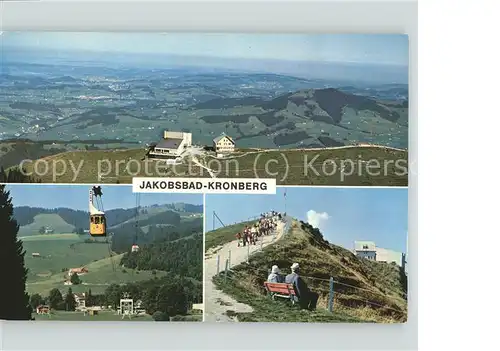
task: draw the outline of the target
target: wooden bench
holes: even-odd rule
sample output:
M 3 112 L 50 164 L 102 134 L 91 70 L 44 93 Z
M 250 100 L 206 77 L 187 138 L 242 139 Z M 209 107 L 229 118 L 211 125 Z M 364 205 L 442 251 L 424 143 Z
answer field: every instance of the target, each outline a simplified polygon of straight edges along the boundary
M 277 297 L 289 299 L 294 305 L 297 298 L 293 284 L 281 283 L 277 283 L 265 282 L 264 285 L 266 290 L 273 300 L 276 300 Z

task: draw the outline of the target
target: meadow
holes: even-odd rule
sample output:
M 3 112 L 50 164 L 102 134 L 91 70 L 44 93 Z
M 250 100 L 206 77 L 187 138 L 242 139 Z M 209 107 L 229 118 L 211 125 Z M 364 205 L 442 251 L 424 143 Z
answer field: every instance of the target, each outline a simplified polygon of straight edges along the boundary
M 84 292 L 91 289 L 93 293 L 102 293 L 111 283 L 124 284 L 163 276 L 167 273 L 160 271 L 139 271 L 119 266 L 123 254 L 110 253 L 108 244 L 104 242 L 86 242 L 87 236 L 80 236 L 76 234 L 46 234 L 30 236 L 22 238 L 24 249 L 26 250 L 25 263 L 28 270 L 27 290 L 29 294 L 38 293 L 45 297 L 51 289 L 58 288 L 64 293 L 70 286 L 64 285 L 64 281 L 68 278 L 67 269 L 85 266 L 89 272 L 80 276 L 81 284 L 71 285 L 73 292 Z M 33 257 L 32 253 L 38 253 L 40 257 Z
M 132 316 L 130 319 L 126 316 L 125 318 L 113 311 L 101 311 L 96 315 L 86 315 L 82 312 L 74 311 L 54 311 L 49 315 L 37 315 L 35 312 L 32 316 L 35 320 L 62 321 L 127 321 L 153 321 L 152 317 L 149 315 Z

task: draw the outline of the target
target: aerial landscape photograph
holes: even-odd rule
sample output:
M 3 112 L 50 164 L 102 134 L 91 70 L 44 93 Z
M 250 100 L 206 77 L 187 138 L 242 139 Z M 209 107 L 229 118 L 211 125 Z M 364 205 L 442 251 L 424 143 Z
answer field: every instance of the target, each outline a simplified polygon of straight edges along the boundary
M 201 322 L 203 317 L 203 194 L 134 194 L 130 185 L 90 186 L 78 185 L 12 184 L 0 186 L 0 263 L 11 271 L 2 278 L 4 303 L 0 307 L 0 319 L 12 320 L 115 321 L 168 321 Z
M 207 194 L 205 202 L 205 300 L 204 322 L 257 322 L 406 323 L 408 316 L 408 239 L 408 191 L 406 187 L 279 187 L 276 194 L 257 195 L 237 194 L 229 195 Z M 243 202 L 246 206 L 233 206 Z
M 130 183 L 133 176 L 165 176 L 229 178 L 274 177 L 280 185 L 363 185 L 406 186 L 408 177 L 408 39 L 406 35 L 380 34 L 278 34 L 30 32 L 4 32 L 0 37 L 0 181 L 12 183 L 40 182 L 45 183 Z M 368 164 L 373 171 L 364 171 Z

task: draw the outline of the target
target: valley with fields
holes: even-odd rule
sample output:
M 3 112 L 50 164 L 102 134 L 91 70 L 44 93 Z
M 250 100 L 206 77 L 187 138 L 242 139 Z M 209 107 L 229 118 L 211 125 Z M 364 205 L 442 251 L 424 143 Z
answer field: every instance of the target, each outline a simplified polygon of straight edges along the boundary
M 24 259 L 27 270 L 26 291 L 29 295 L 34 320 L 157 320 L 202 321 L 202 311 L 193 307 L 202 304 L 203 206 L 180 202 L 174 203 L 146 205 L 133 208 L 116 208 L 106 211 L 108 234 L 104 237 L 92 237 L 89 233 L 89 212 L 67 208 L 51 208 L 24 206 L 14 207 L 14 218 L 19 225 L 18 238 L 22 243 L 25 252 Z M 125 314 L 121 309 L 120 299 L 131 298 L 134 302 L 133 312 Z M 123 187 L 125 197 L 125 192 L 130 192 L 129 187 Z M 82 187 L 82 194 L 86 193 L 87 187 Z M 44 306 L 51 309 L 43 310 Z

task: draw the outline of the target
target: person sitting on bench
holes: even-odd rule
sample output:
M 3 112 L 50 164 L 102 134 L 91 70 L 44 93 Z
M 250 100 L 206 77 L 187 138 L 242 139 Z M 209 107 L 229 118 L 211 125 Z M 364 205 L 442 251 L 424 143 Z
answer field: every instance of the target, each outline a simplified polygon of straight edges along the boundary
M 278 266 L 277 265 L 273 265 L 272 268 L 271 273 L 268 277 L 267 281 L 273 283 L 284 283 L 284 277 L 282 276 Z
M 296 293 L 299 300 L 299 304 L 302 308 L 312 310 L 316 309 L 317 299 L 318 301 L 319 296 L 317 293 L 310 291 L 306 284 L 304 280 L 300 277 L 299 272 L 300 271 L 298 263 L 294 263 L 291 267 L 292 273 L 286 276 L 285 282 L 289 284 L 293 284 Z

